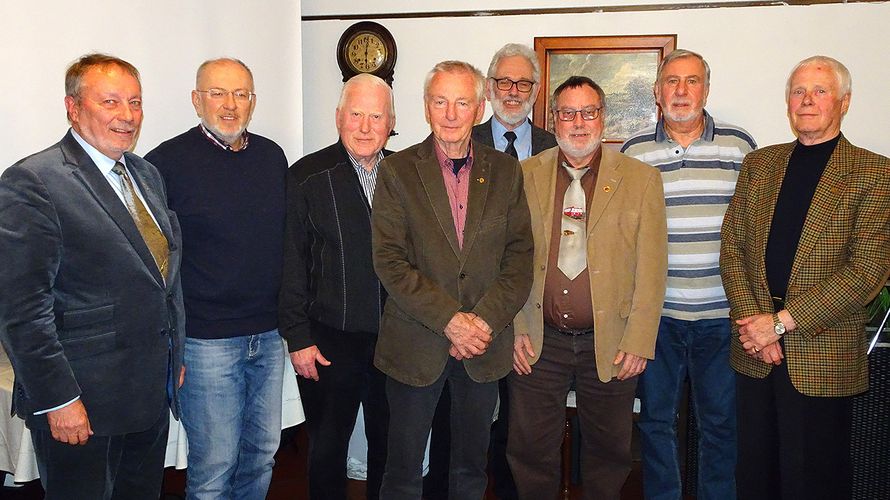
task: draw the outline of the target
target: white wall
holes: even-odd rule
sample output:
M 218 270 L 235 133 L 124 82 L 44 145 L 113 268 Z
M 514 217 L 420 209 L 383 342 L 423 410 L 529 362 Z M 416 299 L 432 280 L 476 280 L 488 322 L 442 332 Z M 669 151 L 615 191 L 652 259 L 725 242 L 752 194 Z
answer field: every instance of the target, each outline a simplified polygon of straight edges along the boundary
M 300 28 L 300 0 L 268 0 L 256 3 L 228 0 L 210 2 L 163 0 L 132 0 L 128 1 L 94 0 L 83 2 L 46 0 L 37 2 L 4 2 L 0 23 L 0 60 L 4 61 L 0 85 L 0 134 L 4 138 L 0 150 L 0 171 L 21 158 L 57 142 L 67 130 L 64 107 L 64 72 L 68 64 L 84 53 L 103 50 L 135 64 L 142 74 L 145 117 L 136 153 L 144 154 L 161 142 L 198 123 L 189 95 L 197 66 L 206 59 L 225 55 L 241 58 L 254 72 L 258 100 L 250 130 L 273 139 L 284 148 L 289 160 L 294 161 L 302 155 L 302 114 Z
M 423 139 L 429 132 L 422 109 L 422 82 L 426 72 L 439 60 L 465 59 L 485 71 L 493 53 L 506 42 L 533 44 L 534 36 L 620 35 L 677 33 L 679 46 L 703 53 L 713 69 L 708 109 L 713 115 L 747 128 L 761 145 L 793 140 L 785 112 L 784 87 L 787 74 L 797 61 L 820 52 L 845 62 L 853 76 L 853 103 L 841 129 L 856 144 L 890 156 L 890 102 L 886 90 L 890 75 L 885 48 L 889 43 L 890 4 L 853 4 L 789 6 L 611 13 L 378 20 L 394 34 L 399 51 L 394 83 L 399 136 L 390 140 L 389 148 L 399 150 Z M 334 56 L 340 34 L 355 21 L 303 21 L 304 150 L 309 153 L 335 140 L 334 113 L 342 78 Z M 342 12 L 344 1 L 324 2 L 305 0 L 303 15 Z M 466 2 L 434 2 L 442 10 L 477 9 Z M 383 0 L 377 12 L 391 12 L 391 6 L 405 4 L 404 0 Z M 525 0 L 520 7 L 551 6 L 555 2 Z

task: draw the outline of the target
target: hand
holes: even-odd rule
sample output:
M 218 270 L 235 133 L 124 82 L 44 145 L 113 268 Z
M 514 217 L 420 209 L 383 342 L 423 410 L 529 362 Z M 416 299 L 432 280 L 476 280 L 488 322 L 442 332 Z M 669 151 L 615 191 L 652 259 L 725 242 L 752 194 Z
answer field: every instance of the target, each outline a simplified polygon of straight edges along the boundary
M 306 348 L 290 353 L 291 362 L 295 371 L 299 375 L 305 378 L 319 381 L 319 376 L 316 366 L 316 362 L 323 366 L 328 366 L 332 363 L 324 357 L 315 344 Z
M 531 373 L 532 369 L 528 359 L 536 356 L 532 348 L 529 335 L 525 334 L 516 334 L 514 341 L 513 366 L 515 372 L 520 375 L 527 375 Z
M 739 339 L 744 350 L 752 356 L 763 350 L 767 346 L 772 344 L 779 340 L 779 336 L 775 333 L 773 317 L 771 313 L 764 313 L 743 318 L 736 321 L 739 326 Z
M 444 331 L 445 335 L 451 342 L 458 352 L 463 358 L 467 358 L 484 354 L 488 345 L 491 341 L 491 334 L 483 329 L 473 320 L 478 317 L 474 314 L 462 312 L 457 312 L 449 322 Z
M 488 334 L 491 335 L 493 332 L 492 328 L 488 324 L 488 323 L 479 316 L 471 313 L 473 316 L 473 323 Z
M 452 344 L 449 348 L 449 354 L 453 357 L 458 361 L 465 359 L 463 356 L 461 356 L 456 347 Z
M 178 381 L 178 385 L 177 388 L 181 388 L 184 382 L 186 368 L 184 364 L 181 368 Z
M 623 364 L 617 376 L 618 380 L 626 380 L 638 375 L 644 371 L 647 363 L 647 359 L 633 354 L 623 352 L 619 350 L 613 362 L 613 365 Z
M 755 358 L 767 363 L 777 366 L 781 364 L 784 357 L 781 346 L 782 345 L 777 342 L 764 347 L 765 348 L 754 355 Z
M 80 399 L 62 408 L 51 411 L 46 414 L 52 436 L 57 441 L 73 445 L 84 445 L 93 434 L 85 407 Z

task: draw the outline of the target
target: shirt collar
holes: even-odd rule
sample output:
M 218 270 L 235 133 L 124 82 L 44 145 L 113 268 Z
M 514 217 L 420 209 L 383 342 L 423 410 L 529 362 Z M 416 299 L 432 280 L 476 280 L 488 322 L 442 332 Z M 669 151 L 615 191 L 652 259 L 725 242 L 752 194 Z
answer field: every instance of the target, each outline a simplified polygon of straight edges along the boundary
M 71 128 L 72 135 L 78 144 L 80 145 L 103 174 L 107 176 L 112 170 L 118 160 L 123 164 L 126 165 L 126 163 L 123 154 L 119 160 L 111 159 L 99 151 L 91 145 L 77 133 L 77 131 Z
M 434 148 L 439 165 L 443 168 L 451 172 L 453 167 L 453 161 L 448 156 L 440 147 L 437 141 L 433 137 L 433 142 Z M 473 146 L 472 141 L 470 141 L 467 154 L 468 160 L 466 164 L 461 170 L 472 168 L 474 154 L 473 153 Z
M 712 142 L 714 139 L 715 123 L 713 117 L 705 110 L 703 110 L 704 120 L 705 120 L 702 134 L 699 138 L 708 142 Z M 664 126 L 664 119 L 663 117 L 656 123 L 656 134 L 655 141 L 659 143 L 669 141 L 674 142 L 667 133 Z
M 344 149 L 349 159 L 356 171 L 361 170 L 365 170 L 363 165 L 347 150 L 346 150 L 344 145 Z M 372 171 L 376 170 L 380 162 L 384 157 L 382 150 L 376 155 L 376 160 L 372 169 Z
M 520 154 L 522 159 L 522 150 L 530 153 L 531 147 L 531 139 L 532 127 L 527 118 L 522 123 L 513 130 L 517 137 L 514 143 L 514 146 Z M 507 146 L 508 142 L 503 134 L 508 130 L 494 115 L 491 120 L 492 135 L 497 150 L 503 151 Z
M 602 149 L 606 146 L 601 145 L 594 154 L 594 155 L 588 163 L 580 168 L 588 167 L 593 171 L 598 171 L 602 156 Z M 568 160 L 561 149 L 560 149 L 558 153 L 557 163 L 557 167 L 560 168 L 565 164 L 571 167 L 575 167 Z
M 242 134 L 242 145 L 240 149 L 236 151 L 237 150 L 232 149 L 230 145 L 218 137 L 211 131 L 205 127 L 203 123 L 200 124 L 200 129 L 206 138 L 212 143 L 223 150 L 230 151 L 237 153 L 247 149 L 249 141 L 249 134 L 246 128 Z

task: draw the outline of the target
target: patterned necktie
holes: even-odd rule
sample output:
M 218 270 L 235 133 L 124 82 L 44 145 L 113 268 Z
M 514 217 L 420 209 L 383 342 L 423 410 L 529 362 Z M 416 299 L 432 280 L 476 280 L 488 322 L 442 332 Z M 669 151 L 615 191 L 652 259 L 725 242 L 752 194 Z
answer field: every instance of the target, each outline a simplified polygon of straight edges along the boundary
M 134 186 L 122 163 L 117 162 L 112 170 L 119 178 L 121 188 L 126 206 L 154 259 L 162 277 L 166 280 L 168 268 L 169 249 L 167 240 L 136 193 Z
M 586 257 L 586 197 L 581 182 L 581 178 L 590 168 L 575 169 L 564 163 L 563 164 L 572 179 L 567 189 L 564 198 L 558 261 L 558 268 L 571 280 L 575 279 L 587 266 Z
M 512 131 L 508 131 L 504 133 L 504 137 L 507 139 L 508 143 L 504 151 L 506 153 L 518 159 L 518 154 L 514 144 L 518 136 Z

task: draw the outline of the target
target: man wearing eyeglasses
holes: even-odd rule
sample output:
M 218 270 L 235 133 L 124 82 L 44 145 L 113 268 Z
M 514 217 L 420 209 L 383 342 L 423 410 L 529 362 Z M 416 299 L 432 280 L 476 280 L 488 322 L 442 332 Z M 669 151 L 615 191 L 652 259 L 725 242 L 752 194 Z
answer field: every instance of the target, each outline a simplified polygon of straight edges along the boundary
M 567 392 L 574 382 L 582 439 L 580 459 L 584 499 L 617 499 L 631 467 L 632 408 L 637 378 L 652 357 L 664 294 L 667 262 L 667 234 L 662 184 L 658 169 L 601 146 L 606 110 L 605 94 L 599 86 L 587 77 L 572 76 L 555 89 L 551 102 L 558 145 L 523 162 L 524 186 L 531 215 L 534 242 L 534 280 L 530 297 L 515 319 L 514 368 L 508 379 L 510 398 L 510 429 L 507 454 L 520 499 L 553 498 L 558 492 L 560 476 L 560 446 L 563 435 Z
M 557 146 L 553 134 L 532 124 L 528 119 L 540 90 L 540 67 L 535 52 L 525 45 L 511 43 L 505 45 L 494 54 L 487 72 L 486 96 L 491 104 L 493 115 L 489 120 L 474 127 L 472 135 L 473 140 L 506 152 L 517 158 L 521 161 L 546 149 Z
M 688 377 L 691 382 L 690 396 L 696 410 L 699 452 L 697 494 L 702 499 L 732 500 L 735 496 L 736 432 L 735 377 L 729 363 L 731 333 L 728 301 L 720 280 L 720 227 L 738 178 L 743 158 L 757 146 L 746 130 L 716 120 L 705 109 L 709 90 L 710 68 L 700 54 L 682 49 L 666 54 L 657 71 L 654 94 L 663 117 L 653 126 L 636 134 L 625 142 L 621 151 L 661 170 L 667 203 L 670 232 L 668 281 L 654 360 L 640 378 L 641 414 L 638 422 L 641 438 L 644 494 L 649 500 L 672 500 L 682 498 L 676 423 L 683 385 Z
M 220 498 L 260 499 L 266 496 L 281 430 L 281 397 L 285 352 L 278 330 L 277 302 L 281 279 L 284 239 L 286 158 L 281 148 L 272 141 L 246 130 L 256 103 L 252 73 L 242 61 L 226 58 L 207 61 L 199 67 L 191 99 L 201 124 L 165 142 L 145 156 L 158 167 L 166 183 L 170 207 L 178 214 L 183 234 L 183 284 L 186 314 L 185 362 L 189 380 L 182 387 L 182 420 L 188 436 L 189 458 L 186 492 L 189 499 Z

